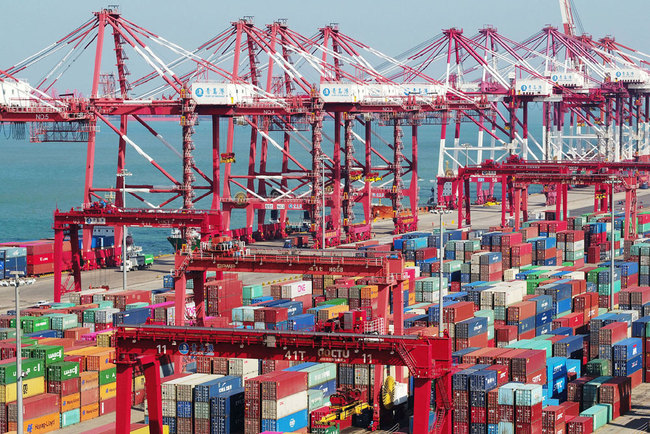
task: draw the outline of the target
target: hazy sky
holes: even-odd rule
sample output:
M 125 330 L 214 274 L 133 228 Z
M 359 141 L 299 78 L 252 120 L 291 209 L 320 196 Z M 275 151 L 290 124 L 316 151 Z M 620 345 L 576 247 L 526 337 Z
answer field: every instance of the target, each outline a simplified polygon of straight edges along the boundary
M 337 22 L 343 32 L 390 55 L 395 55 L 439 33 L 442 28 L 461 27 L 469 37 L 483 26 L 489 24 L 496 26 L 501 33 L 514 40 L 522 40 L 541 29 L 546 24 L 561 25 L 561 17 L 557 0 L 458 0 L 436 1 L 333 0 L 319 2 L 306 0 L 276 1 L 265 0 L 221 1 L 194 0 L 190 1 L 139 0 L 120 3 L 120 10 L 130 20 L 188 49 L 193 48 L 226 28 L 231 21 L 250 15 L 255 16 L 255 24 L 261 27 L 279 18 L 287 18 L 289 26 L 304 35 L 311 36 L 318 27 Z M 0 28 L 0 68 L 7 67 L 48 45 L 90 18 L 93 11 L 106 7 L 109 2 L 90 0 L 38 1 L 2 1 L 2 24 Z M 615 35 L 617 40 L 644 52 L 650 52 L 646 27 L 650 9 L 649 0 L 628 0 L 617 3 L 601 0 L 574 0 L 586 32 L 596 37 Z

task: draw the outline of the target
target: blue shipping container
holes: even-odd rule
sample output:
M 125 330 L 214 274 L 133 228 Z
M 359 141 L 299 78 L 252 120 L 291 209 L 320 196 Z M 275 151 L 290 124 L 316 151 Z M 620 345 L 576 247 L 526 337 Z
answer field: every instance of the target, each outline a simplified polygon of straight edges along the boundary
M 301 331 L 306 331 L 313 330 L 315 323 L 315 318 L 314 314 L 302 314 L 291 317 L 288 321 L 289 330 L 298 331 L 303 330 Z
M 493 389 L 497 386 L 497 371 L 487 370 L 481 370 L 472 373 L 469 375 L 469 379 L 470 391 L 478 391 L 485 392 L 489 391 Z
M 261 426 L 262 431 L 269 431 L 292 432 L 303 428 L 308 425 L 308 410 L 305 409 L 277 420 L 273 419 L 262 419 Z
M 641 354 L 628 361 L 615 361 L 613 364 L 613 376 L 627 376 L 641 369 L 642 367 L 642 361 L 643 355 Z
M 536 313 L 544 312 L 552 309 L 552 305 L 553 301 L 552 297 L 549 295 L 540 295 L 529 300 L 530 301 L 536 301 Z
M 323 383 L 322 383 L 311 388 L 310 390 L 319 390 L 323 392 L 324 396 L 324 397 L 328 397 L 335 393 L 336 391 L 336 380 L 330 380 L 330 381 Z
M 642 339 L 634 337 L 632 338 L 628 338 L 614 344 L 613 347 L 613 355 L 615 361 L 628 361 L 642 353 Z
M 457 323 L 455 332 L 457 338 L 462 338 L 467 339 L 487 332 L 487 317 L 475 317 Z
M 133 309 L 126 311 L 113 313 L 113 326 L 117 326 L 121 324 L 128 325 L 140 325 L 145 323 L 147 319 L 151 317 L 151 309 L 147 307 Z
M 650 323 L 650 316 L 645 316 L 640 318 L 632 323 L 632 337 L 646 338 L 646 327 L 647 323 Z
M 535 326 L 538 327 L 552 322 L 553 318 L 553 311 L 549 309 L 547 311 L 539 313 L 535 316 Z
M 194 401 L 199 402 L 209 402 L 210 398 L 214 397 L 220 394 L 226 393 L 235 390 L 240 389 L 242 385 L 241 377 L 235 376 L 226 376 L 214 379 L 213 379 L 194 386 L 193 393 Z
M 218 394 L 215 396 L 210 398 L 210 413 L 212 417 L 221 417 L 232 416 L 236 418 L 244 416 L 244 411 L 245 395 L 244 388 L 240 387 L 223 393 Z

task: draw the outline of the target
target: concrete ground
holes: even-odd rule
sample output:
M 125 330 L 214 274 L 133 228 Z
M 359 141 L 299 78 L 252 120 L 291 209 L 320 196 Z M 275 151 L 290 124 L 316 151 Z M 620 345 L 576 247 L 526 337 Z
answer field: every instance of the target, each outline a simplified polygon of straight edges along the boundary
M 645 384 L 635 389 L 633 396 L 633 412 L 619 419 L 598 431 L 604 433 L 635 432 L 635 427 L 647 426 L 650 415 L 650 384 Z M 173 266 L 173 256 L 164 256 L 157 259 L 151 269 L 130 271 L 127 276 L 127 289 L 153 289 L 162 287 L 162 276 L 169 273 Z M 26 307 L 42 300 L 53 300 L 53 277 L 38 278 L 36 284 L 20 287 L 21 306 Z M 122 275 L 119 270 L 109 269 L 82 272 L 82 287 L 107 285 L 112 289 L 122 288 Z M 477 229 L 483 229 L 500 224 L 501 214 L 500 206 L 489 207 L 473 206 L 471 211 L 473 227 Z M 570 215 L 577 215 L 593 210 L 593 188 L 586 188 L 569 191 L 569 201 Z M 63 429 L 57 432 L 68 434 L 84 433 L 115 421 L 115 414 L 109 414 L 104 416 Z M 290 278 L 290 274 L 261 275 L 253 273 L 242 273 L 241 277 L 245 284 L 261 283 Z M 392 219 L 374 222 L 374 237 L 382 242 L 392 240 Z M 14 287 L 0 287 L 0 312 L 15 308 Z M 529 196 L 529 213 L 532 219 L 536 213 L 546 209 L 555 210 L 554 206 L 548 207 L 544 205 L 544 196 L 539 194 Z M 432 214 L 421 214 L 419 225 L 419 230 L 430 230 L 439 226 L 439 216 Z M 445 227 L 451 229 L 457 227 L 457 216 L 455 212 L 444 216 Z M 650 191 L 639 190 L 639 203 L 650 203 Z M 135 409 L 132 412 L 132 423 L 143 422 L 143 412 Z M 254 247 L 281 247 L 281 241 L 256 243 Z M 615 202 L 625 199 L 625 193 L 615 194 Z

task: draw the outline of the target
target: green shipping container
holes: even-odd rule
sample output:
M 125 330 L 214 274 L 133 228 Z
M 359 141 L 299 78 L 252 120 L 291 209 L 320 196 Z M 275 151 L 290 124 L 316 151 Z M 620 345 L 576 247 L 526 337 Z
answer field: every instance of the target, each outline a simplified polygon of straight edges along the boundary
M 67 411 L 68 412 L 61 413 L 60 418 L 60 427 L 63 428 L 80 423 L 80 408 L 76 409 Z
M 326 382 L 336 378 L 336 365 L 332 363 L 324 363 L 315 365 L 305 369 L 301 372 L 308 372 L 308 388 L 311 388 L 315 386 Z
M 317 389 L 307 390 L 308 398 L 308 408 L 309 412 L 314 410 L 323 406 L 324 399 L 324 395 L 322 390 Z
M 51 314 L 43 316 L 51 319 L 50 320 L 52 330 L 59 330 L 61 331 L 77 327 L 78 325 L 78 319 L 76 314 Z
M 73 378 L 79 377 L 79 373 L 80 371 L 78 362 L 68 362 L 64 361 L 55 363 L 47 367 L 47 375 L 48 381 L 64 381 Z
M 98 308 L 89 308 L 91 309 L 86 309 L 83 313 L 83 323 L 94 323 L 95 319 L 95 312 L 100 309 Z
M 334 305 L 346 305 L 348 304 L 348 300 L 344 298 L 336 298 L 334 299 L 333 299 L 317 303 L 317 306 Z
M 250 299 L 263 296 L 263 286 L 258 284 L 259 285 L 249 285 L 243 286 L 243 298 L 246 299 Z
M 51 308 L 52 309 L 63 309 L 77 306 L 73 303 L 68 303 L 62 302 L 60 303 L 52 303 Z
M 113 308 L 114 306 L 114 302 L 110 300 L 102 300 L 104 301 L 99 301 L 95 303 L 98 304 L 97 310 L 98 309 Z
M 22 361 L 21 368 L 23 372 L 23 379 L 30 379 L 44 376 L 45 372 L 45 366 L 43 360 L 33 359 L 23 359 Z M 15 383 L 17 376 L 16 362 L 11 363 L 0 364 L 0 384 L 5 385 Z
M 129 310 L 136 309 L 148 306 L 149 304 L 150 303 L 142 302 L 134 302 L 136 303 L 131 303 L 126 305 L 125 308 L 125 310 Z
M 581 412 L 579 416 L 589 417 L 593 417 L 593 425 L 594 431 L 602 427 L 607 424 L 610 420 L 609 415 L 609 409 L 607 405 L 601 404 L 597 404 Z
M 21 317 L 21 329 L 26 333 L 33 333 L 46 330 L 50 330 L 50 319 L 46 317 L 35 317 L 28 316 L 24 317 Z
M 64 350 L 63 346 L 37 345 L 36 345 L 22 349 L 23 355 L 25 357 L 25 352 L 29 352 L 29 357 L 41 360 L 43 360 L 46 366 L 62 361 L 63 361 L 64 357 Z
M 598 377 L 611 375 L 611 361 L 604 359 L 595 359 L 588 362 L 585 369 L 586 376 Z
M 115 367 L 100 371 L 99 372 L 99 385 L 105 385 L 111 383 L 116 382 L 117 376 L 116 371 L 116 367 Z
M 14 328 L 0 328 L 0 340 L 11 339 L 15 339 L 16 337 L 16 329 Z

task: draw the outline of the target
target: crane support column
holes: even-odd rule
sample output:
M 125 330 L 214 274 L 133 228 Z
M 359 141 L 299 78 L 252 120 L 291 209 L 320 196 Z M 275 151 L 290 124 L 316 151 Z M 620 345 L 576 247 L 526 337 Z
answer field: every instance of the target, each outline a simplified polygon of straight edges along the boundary
M 54 232 L 55 232 L 54 249 L 54 301 L 57 303 L 61 302 L 62 288 L 61 283 L 62 279 L 63 261 L 63 250 L 64 232 L 63 228 L 55 227 Z

